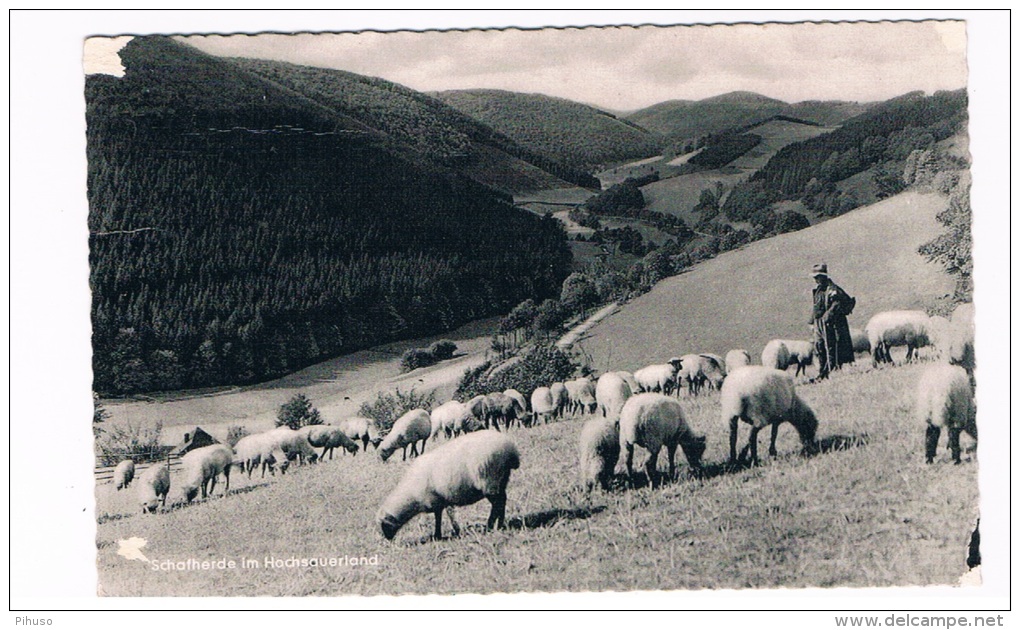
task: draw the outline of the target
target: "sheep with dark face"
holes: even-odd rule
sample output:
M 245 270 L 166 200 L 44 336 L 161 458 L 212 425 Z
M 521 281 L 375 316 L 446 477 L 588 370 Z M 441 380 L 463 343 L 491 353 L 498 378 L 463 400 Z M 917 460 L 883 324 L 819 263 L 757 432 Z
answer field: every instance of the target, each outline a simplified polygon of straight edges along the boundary
M 336 425 L 345 433 L 345 435 L 353 441 L 362 443 L 362 450 L 366 452 L 370 442 L 377 450 L 382 440 L 374 420 L 370 418 L 360 417 L 351 417 L 343 420 Z
M 230 447 L 220 444 L 216 444 L 191 450 L 181 458 L 182 468 L 182 490 L 185 500 L 190 503 L 200 491 L 203 500 L 214 491 L 217 477 L 222 473 L 225 479 L 224 496 L 228 492 L 230 469 L 234 459 L 234 454 Z
M 332 461 L 334 448 L 342 447 L 345 451 L 356 455 L 359 449 L 358 444 L 348 437 L 340 427 L 329 425 L 308 425 L 298 430 L 306 435 L 305 436 L 311 446 L 315 448 L 322 448 L 322 452 L 317 458 L 324 461 L 327 451 Z
M 500 430 L 500 422 L 502 421 L 505 429 L 509 429 L 518 418 L 518 407 L 516 401 L 512 398 L 501 392 L 488 394 L 484 399 L 483 404 L 483 413 L 487 427 L 490 427 L 496 430 Z
M 936 454 L 938 440 L 943 426 L 949 431 L 949 446 L 954 463 L 959 464 L 961 460 L 960 433 L 966 431 L 972 438 L 977 439 L 976 410 L 970 379 L 965 369 L 959 366 L 940 363 L 927 368 L 920 378 L 917 386 L 915 411 L 917 419 L 926 425 L 926 462 L 931 464 Z
M 815 351 L 814 345 L 811 341 L 803 340 L 781 340 L 788 350 L 789 356 L 789 365 L 795 365 L 796 369 L 794 375 L 806 374 L 807 368 L 813 364 Z
M 633 376 L 642 392 L 653 392 L 667 394 L 671 393 L 675 388 L 679 387 L 678 374 L 683 368 L 682 358 L 672 358 L 668 363 L 649 365 L 634 372 Z
M 489 530 L 495 525 L 505 527 L 506 492 L 511 472 L 520 467 L 520 455 L 514 443 L 504 434 L 489 429 L 458 437 L 415 460 L 399 483 L 383 502 L 376 515 L 383 536 L 390 541 L 403 525 L 419 513 L 432 513 L 435 517 L 435 538 L 442 538 L 442 512 L 446 509 L 455 534 L 460 531 L 454 517 L 452 507 L 472 504 L 484 498 L 492 504 L 487 524 Z
M 681 357 L 681 367 L 677 374 L 677 384 L 686 383 L 690 395 L 698 395 L 703 387 L 708 386 L 717 389 L 721 386 L 726 374 L 722 359 L 716 355 L 708 354 L 689 354 Z
M 579 440 L 579 470 L 582 484 L 590 492 L 597 482 L 603 490 L 609 490 L 609 483 L 620 455 L 619 424 L 618 418 L 596 418 L 588 421 L 583 425 Z
M 805 451 L 813 451 L 818 422 L 814 412 L 797 395 L 792 378 L 786 371 L 763 366 L 749 366 L 732 373 L 723 384 L 721 395 L 722 419 L 730 425 L 730 463 L 737 462 L 736 449 L 738 422 L 742 420 L 752 426 L 748 445 L 741 453 L 742 460 L 749 448 L 752 462 L 758 463 L 757 447 L 758 433 L 762 428 L 771 425 L 772 429 L 769 456 L 776 456 L 776 442 L 779 426 L 784 420 L 793 424 L 799 435 Z
M 675 453 L 677 446 L 681 447 L 690 466 L 695 469 L 700 469 L 702 456 L 706 446 L 705 436 L 696 435 L 689 426 L 679 402 L 667 395 L 654 393 L 642 393 L 630 397 L 621 410 L 619 424 L 620 450 L 626 454 L 626 465 L 629 478 L 633 479 L 633 457 L 635 445 L 645 448 L 650 454 L 645 466 L 648 478 L 653 487 L 658 486 L 661 481 L 657 472 L 657 460 L 662 447 L 666 448 L 669 467 L 669 479 L 673 480 L 676 474 Z
M 561 419 L 568 409 L 570 404 L 569 394 L 564 383 L 560 382 L 555 382 L 549 388 L 555 408 L 554 416 Z
M 143 513 L 154 513 L 160 503 L 165 508 L 166 498 L 170 489 L 170 474 L 167 466 L 161 463 L 157 463 L 144 470 L 137 484 L 138 499 Z
M 511 398 L 515 404 L 515 414 L 517 419 L 522 425 L 526 426 L 530 425 L 531 419 L 531 415 L 528 409 L 527 399 L 516 389 L 511 388 L 504 391 L 503 394 Z
M 284 425 L 265 433 L 271 442 L 272 450 L 282 450 L 288 461 L 298 461 L 302 464 L 313 463 L 318 460 L 318 455 L 309 441 L 307 430 L 294 430 Z
M 135 464 L 133 460 L 128 459 L 120 462 L 116 465 L 113 475 L 113 482 L 116 490 L 126 489 L 134 478 L 135 470 Z
M 432 432 L 432 422 L 429 412 L 421 409 L 414 409 L 406 413 L 396 420 L 391 430 L 384 439 L 379 448 L 381 459 L 385 461 L 399 448 L 403 449 L 402 462 L 407 460 L 407 447 L 411 446 L 411 455 L 415 457 L 419 456 L 418 442 L 421 441 L 421 453 L 424 453 L 426 443 Z

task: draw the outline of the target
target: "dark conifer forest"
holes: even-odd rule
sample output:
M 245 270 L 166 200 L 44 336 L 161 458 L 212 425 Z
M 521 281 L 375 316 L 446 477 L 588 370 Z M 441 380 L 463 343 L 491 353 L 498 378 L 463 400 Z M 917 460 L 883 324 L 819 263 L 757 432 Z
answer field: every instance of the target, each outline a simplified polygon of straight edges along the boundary
M 278 376 L 322 359 L 383 342 L 445 331 L 475 318 L 504 313 L 524 299 L 556 296 L 569 271 L 571 255 L 560 223 L 513 208 L 511 197 L 422 159 L 410 157 L 392 139 L 333 109 L 231 63 L 165 38 L 136 38 L 120 52 L 126 76 L 91 75 L 86 83 L 90 249 L 95 391 L 111 395 L 256 382 Z

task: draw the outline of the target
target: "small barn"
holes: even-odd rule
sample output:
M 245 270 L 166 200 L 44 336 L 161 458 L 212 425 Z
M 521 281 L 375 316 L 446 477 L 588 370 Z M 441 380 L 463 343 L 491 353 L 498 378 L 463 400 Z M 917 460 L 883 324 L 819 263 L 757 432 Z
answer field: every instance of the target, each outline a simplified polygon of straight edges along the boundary
M 199 427 L 196 427 L 193 431 L 184 435 L 184 439 L 181 444 L 174 448 L 170 455 L 177 457 L 182 456 L 194 449 L 220 443 L 216 439 Z

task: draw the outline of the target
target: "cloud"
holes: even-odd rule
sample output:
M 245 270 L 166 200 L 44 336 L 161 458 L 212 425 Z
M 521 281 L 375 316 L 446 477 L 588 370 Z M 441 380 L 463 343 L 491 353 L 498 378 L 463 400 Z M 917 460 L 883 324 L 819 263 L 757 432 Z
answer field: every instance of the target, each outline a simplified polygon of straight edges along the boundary
M 187 37 L 182 40 L 215 55 L 258 57 L 340 69 L 391 80 L 421 91 L 485 88 L 542 93 L 620 110 L 635 109 L 671 99 L 698 99 L 734 90 L 752 91 L 790 102 L 806 100 L 881 100 L 916 90 L 955 89 L 966 86 L 965 29 L 964 22 L 924 22 L 756 24 L 503 30 Z

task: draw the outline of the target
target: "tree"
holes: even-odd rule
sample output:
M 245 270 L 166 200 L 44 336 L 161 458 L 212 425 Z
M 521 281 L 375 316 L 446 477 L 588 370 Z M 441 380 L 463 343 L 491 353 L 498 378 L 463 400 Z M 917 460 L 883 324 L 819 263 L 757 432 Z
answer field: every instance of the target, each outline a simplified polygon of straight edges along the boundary
M 280 407 L 277 415 L 276 426 L 287 426 L 295 430 L 303 426 L 310 425 L 317 425 L 323 423 L 320 412 L 312 406 L 311 401 L 302 393 L 297 393 L 287 402 Z
M 561 293 L 560 302 L 569 313 L 579 313 L 583 316 L 590 307 L 595 306 L 598 300 L 598 294 L 592 281 L 584 274 L 575 272 L 568 276 L 564 282 Z

